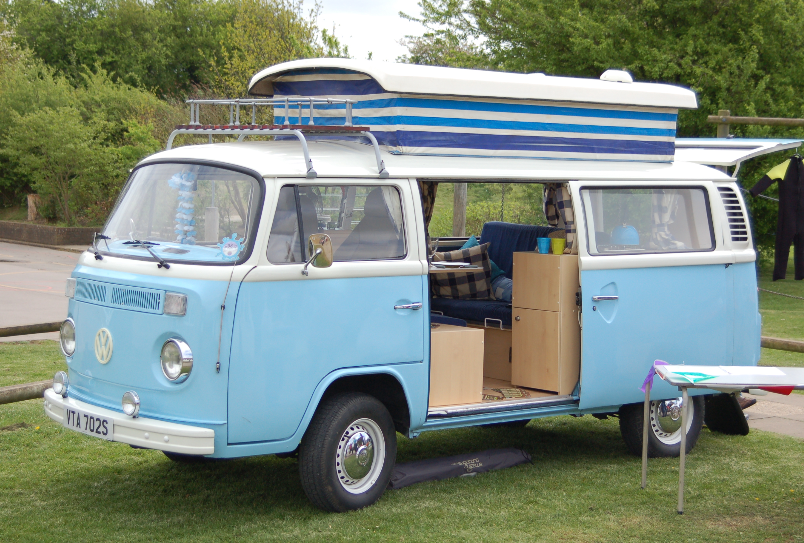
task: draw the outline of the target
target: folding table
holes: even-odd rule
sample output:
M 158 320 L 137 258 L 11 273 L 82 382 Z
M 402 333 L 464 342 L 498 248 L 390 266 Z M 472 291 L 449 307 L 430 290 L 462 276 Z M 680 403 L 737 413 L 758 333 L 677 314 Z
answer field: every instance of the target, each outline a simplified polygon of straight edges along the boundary
M 681 390 L 682 394 L 679 487 L 677 512 L 683 515 L 686 444 L 686 420 L 688 405 L 688 388 L 710 389 L 726 393 L 731 393 L 749 389 L 765 389 L 783 391 L 787 393 L 794 389 L 804 390 L 804 368 L 744 366 L 703 366 L 681 365 L 659 365 L 655 363 L 645 382 L 645 393 L 643 429 L 642 470 L 642 489 L 647 486 L 647 466 L 650 396 L 653 372 L 665 381 Z

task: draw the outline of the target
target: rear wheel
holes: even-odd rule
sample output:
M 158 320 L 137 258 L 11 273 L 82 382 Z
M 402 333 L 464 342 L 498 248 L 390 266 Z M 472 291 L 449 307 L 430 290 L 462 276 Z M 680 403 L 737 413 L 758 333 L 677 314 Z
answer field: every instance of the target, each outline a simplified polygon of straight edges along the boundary
M 681 412 L 682 402 L 681 398 L 667 400 L 651 401 L 649 413 L 648 457 L 676 457 L 680 455 L 681 428 Z M 620 410 L 620 428 L 622 436 L 630 452 L 640 457 L 642 453 L 643 414 L 644 404 L 624 405 Z M 690 452 L 696 443 L 702 427 L 704 415 L 704 397 L 697 396 L 689 399 L 689 406 L 686 423 L 686 452 Z
M 382 403 L 372 396 L 360 393 L 348 393 L 338 395 L 328 400 L 319 407 L 301 443 L 299 451 L 299 464 L 302 487 L 312 503 L 323 510 L 338 512 L 359 509 L 375 503 L 383 493 L 390 480 L 396 457 L 396 433 L 391 415 Z

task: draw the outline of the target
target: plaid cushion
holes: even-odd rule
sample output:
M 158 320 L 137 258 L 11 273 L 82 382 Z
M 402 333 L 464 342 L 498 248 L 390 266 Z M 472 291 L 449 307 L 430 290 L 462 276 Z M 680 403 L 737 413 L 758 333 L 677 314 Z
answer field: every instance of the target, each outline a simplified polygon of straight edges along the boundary
M 433 257 L 433 261 L 464 262 L 479 266 L 478 270 L 470 272 L 453 272 L 433 274 L 430 275 L 431 288 L 433 296 L 446 298 L 459 299 L 494 300 L 491 285 L 491 267 L 488 252 L 489 242 L 475 247 L 447 252 L 436 252 Z

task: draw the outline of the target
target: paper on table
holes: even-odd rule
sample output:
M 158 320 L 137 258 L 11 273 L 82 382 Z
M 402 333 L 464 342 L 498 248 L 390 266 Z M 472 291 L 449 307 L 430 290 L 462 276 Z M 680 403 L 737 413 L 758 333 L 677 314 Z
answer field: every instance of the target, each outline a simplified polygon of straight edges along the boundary
M 770 376 L 779 376 L 786 375 L 781 370 L 775 367 L 740 366 L 720 366 L 720 368 L 730 375 L 747 375 Z
M 667 370 L 675 375 L 686 379 L 692 383 L 697 383 L 706 380 L 726 375 L 728 374 L 719 367 L 711 366 L 677 365 L 663 367 Z M 658 371 L 662 370 L 658 367 Z

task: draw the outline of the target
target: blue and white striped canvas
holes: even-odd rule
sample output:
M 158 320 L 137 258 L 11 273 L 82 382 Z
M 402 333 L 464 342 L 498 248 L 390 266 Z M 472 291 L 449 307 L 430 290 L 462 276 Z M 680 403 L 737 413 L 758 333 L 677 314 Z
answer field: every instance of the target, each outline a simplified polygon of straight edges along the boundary
M 667 162 L 673 161 L 677 109 L 649 107 L 509 100 L 389 93 L 367 75 L 340 69 L 320 69 L 313 71 L 293 71 L 273 80 L 274 97 L 318 96 L 353 100 L 353 125 L 369 127 L 381 145 L 390 152 L 404 154 L 514 157 L 561 159 Z M 342 126 L 345 121 L 345 105 L 315 106 L 314 121 L 316 125 Z M 282 124 L 287 114 L 281 106 L 275 109 L 275 123 Z M 291 106 L 289 122 L 295 125 L 299 120 L 297 110 Z M 306 107 L 302 112 L 301 124 L 308 124 L 309 116 Z

